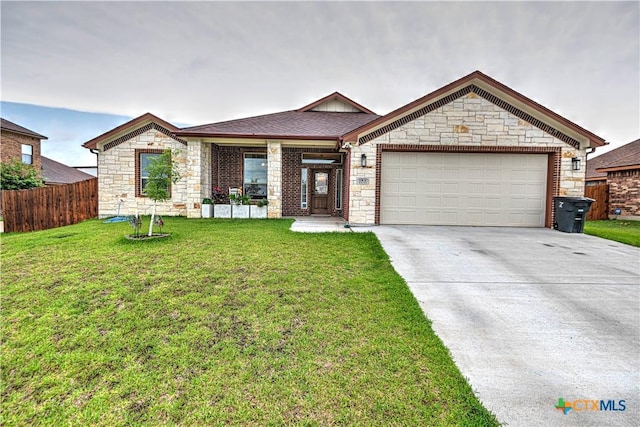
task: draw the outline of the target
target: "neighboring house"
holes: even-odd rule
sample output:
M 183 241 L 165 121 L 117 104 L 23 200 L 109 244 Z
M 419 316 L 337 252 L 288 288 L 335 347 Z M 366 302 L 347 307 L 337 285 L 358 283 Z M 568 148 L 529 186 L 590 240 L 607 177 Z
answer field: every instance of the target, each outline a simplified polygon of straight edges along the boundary
M 609 217 L 614 218 L 640 220 L 640 139 L 639 139 L 592 159 L 588 160 L 586 177 L 587 185 L 609 184 Z M 615 214 L 616 209 L 620 209 L 620 214 Z
M 95 176 L 86 173 L 43 156 L 41 157 L 42 165 L 42 179 L 46 185 L 56 185 L 69 184 L 95 178 Z
M 20 159 L 23 163 L 33 165 L 39 172 L 42 166 L 41 159 L 41 140 L 48 138 L 35 132 L 0 117 L 0 162 L 6 162 L 15 158 Z
M 146 161 L 166 148 L 178 149 L 176 156 L 184 177 L 171 190 L 172 200 L 159 204 L 160 214 L 199 217 L 201 199 L 210 196 L 213 188 L 242 188 L 254 198 L 268 198 L 268 217 L 299 216 L 318 214 L 342 217 L 352 225 L 377 224 L 407 224 L 552 227 L 552 198 L 558 195 L 579 196 L 583 195 L 585 171 L 578 161 L 585 163 L 587 150 L 606 144 L 603 139 L 480 72 L 477 71 L 381 117 L 338 92 L 296 110 L 179 129 L 149 112 L 85 143 L 85 147 L 98 154 L 99 216 L 116 215 L 119 200 L 125 200 L 125 209 L 147 209 L 152 203 L 142 194 Z

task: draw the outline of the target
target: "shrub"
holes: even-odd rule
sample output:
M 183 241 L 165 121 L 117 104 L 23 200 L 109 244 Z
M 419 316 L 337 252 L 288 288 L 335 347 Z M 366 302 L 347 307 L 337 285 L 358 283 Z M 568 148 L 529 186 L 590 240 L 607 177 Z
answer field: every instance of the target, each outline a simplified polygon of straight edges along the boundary
M 39 175 L 39 171 L 32 165 L 24 164 L 18 159 L 13 159 L 9 161 L 1 163 L 0 184 L 0 189 L 7 190 L 14 190 L 35 188 L 45 186 Z

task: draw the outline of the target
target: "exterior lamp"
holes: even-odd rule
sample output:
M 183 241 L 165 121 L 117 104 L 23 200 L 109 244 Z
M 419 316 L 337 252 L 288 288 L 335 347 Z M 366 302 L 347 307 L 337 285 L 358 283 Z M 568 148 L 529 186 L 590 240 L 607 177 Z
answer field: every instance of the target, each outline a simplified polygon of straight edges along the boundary
M 577 171 L 581 169 L 581 162 L 580 158 L 576 157 L 573 157 L 572 160 L 572 170 Z
M 362 167 L 366 167 L 367 163 L 367 158 L 365 154 L 362 154 L 361 157 L 361 165 Z

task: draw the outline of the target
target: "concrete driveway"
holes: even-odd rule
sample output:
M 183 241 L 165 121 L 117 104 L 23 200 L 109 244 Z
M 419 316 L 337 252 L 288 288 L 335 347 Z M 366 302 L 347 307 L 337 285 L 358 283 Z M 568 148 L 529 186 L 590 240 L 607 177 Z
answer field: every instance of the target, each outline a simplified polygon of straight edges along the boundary
M 563 233 L 548 229 L 403 226 L 381 226 L 373 228 L 397 271 L 404 277 L 436 332 L 450 350 L 457 365 L 485 406 L 496 414 L 501 423 L 512 426 L 545 426 L 584 425 L 603 426 L 640 426 L 640 249 L 587 235 Z M 560 397 L 575 407 L 566 414 L 555 408 Z M 601 403 L 581 401 L 605 401 L 605 410 L 591 410 Z

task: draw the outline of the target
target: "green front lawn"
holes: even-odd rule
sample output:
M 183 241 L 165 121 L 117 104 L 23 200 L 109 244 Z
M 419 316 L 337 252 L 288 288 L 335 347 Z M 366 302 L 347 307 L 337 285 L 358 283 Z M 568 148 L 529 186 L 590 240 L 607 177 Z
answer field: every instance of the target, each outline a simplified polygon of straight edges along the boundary
M 481 406 L 401 278 L 396 274 L 375 236 L 370 233 L 301 234 L 289 232 L 290 220 L 191 220 L 167 217 L 165 230 L 174 234 L 168 239 L 134 243 L 122 237 L 132 230 L 127 223 L 104 224 L 95 220 L 73 226 L 27 234 L 11 234 L 2 236 L 2 340 L 1 359 L 2 425 L 179 425 L 236 424 L 268 425 L 291 424 L 318 425 L 497 425 L 493 416 Z
M 640 221 L 614 220 L 600 220 L 596 221 L 586 221 L 584 228 L 584 233 L 635 246 L 640 247 Z

